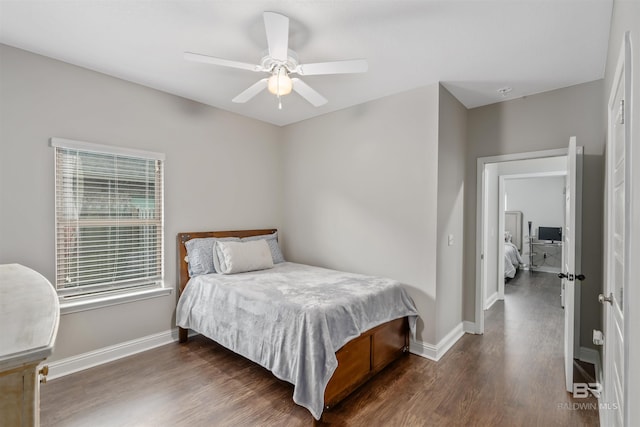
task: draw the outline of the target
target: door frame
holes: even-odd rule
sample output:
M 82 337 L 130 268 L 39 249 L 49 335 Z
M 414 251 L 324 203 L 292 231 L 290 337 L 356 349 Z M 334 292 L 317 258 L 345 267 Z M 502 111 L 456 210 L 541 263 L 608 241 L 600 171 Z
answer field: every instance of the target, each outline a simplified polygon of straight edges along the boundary
M 488 239 L 485 238 L 486 214 L 486 208 L 487 186 L 485 180 L 485 169 L 488 164 L 507 162 L 519 160 L 528 160 L 552 157 L 567 156 L 567 148 L 554 149 L 530 152 L 519 153 L 482 157 L 477 158 L 477 180 L 476 203 L 476 268 L 475 272 L 476 282 L 475 317 L 475 332 L 479 334 L 484 334 L 484 297 L 486 285 L 485 280 L 485 268 L 487 249 L 487 243 Z

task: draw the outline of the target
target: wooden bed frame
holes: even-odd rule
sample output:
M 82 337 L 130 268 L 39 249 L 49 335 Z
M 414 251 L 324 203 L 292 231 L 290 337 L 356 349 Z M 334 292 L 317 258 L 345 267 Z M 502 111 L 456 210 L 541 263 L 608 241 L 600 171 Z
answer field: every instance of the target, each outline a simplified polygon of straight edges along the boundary
M 409 346 L 409 330 L 408 319 L 405 317 L 388 322 L 366 331 L 346 344 L 336 352 L 338 366 L 328 384 L 325 391 L 324 400 L 325 409 L 331 408 L 389 364 L 408 352 Z M 186 259 L 187 255 L 185 242 L 193 238 L 220 237 L 246 237 L 276 233 L 277 229 L 200 232 L 178 233 L 177 238 L 177 251 L 179 292 L 182 293 L 189 279 L 188 270 Z M 179 340 L 182 344 L 188 340 L 188 330 L 179 327 Z

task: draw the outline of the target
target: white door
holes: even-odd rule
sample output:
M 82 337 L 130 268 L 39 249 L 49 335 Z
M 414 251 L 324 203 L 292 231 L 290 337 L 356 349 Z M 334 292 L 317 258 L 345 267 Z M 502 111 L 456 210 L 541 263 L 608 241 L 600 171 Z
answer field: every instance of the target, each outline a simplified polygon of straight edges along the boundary
M 581 207 L 582 147 L 576 147 L 576 138 L 571 136 L 567 156 L 567 172 L 565 198 L 565 226 L 563 236 L 563 272 L 559 276 L 563 279 L 562 284 L 564 308 L 564 350 L 566 391 L 573 392 L 573 373 L 574 355 L 579 347 L 579 332 L 580 316 L 580 293 L 579 282 L 585 278 L 581 274 Z
M 630 64 L 625 55 L 629 52 L 628 37 L 625 37 L 610 95 L 608 107 L 608 130 L 606 175 L 607 211 L 606 238 L 606 275 L 604 295 L 600 295 L 600 302 L 604 304 L 605 336 L 603 357 L 604 361 L 604 379 L 603 400 L 610 410 L 604 411 L 609 418 L 605 425 L 620 426 L 624 425 L 625 365 L 624 338 L 624 290 L 628 283 L 629 249 L 630 239 L 627 238 L 631 219 L 629 198 L 630 148 L 629 127 L 630 117 L 624 106 L 630 86 L 627 79 L 630 75 L 627 68 Z

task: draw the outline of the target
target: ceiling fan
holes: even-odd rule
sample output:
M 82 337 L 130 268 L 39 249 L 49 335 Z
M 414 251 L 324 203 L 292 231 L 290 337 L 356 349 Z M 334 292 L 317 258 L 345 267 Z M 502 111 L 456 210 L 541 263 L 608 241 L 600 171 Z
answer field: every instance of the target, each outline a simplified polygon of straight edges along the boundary
M 315 75 L 357 73 L 366 72 L 368 68 L 367 60 L 361 59 L 303 64 L 299 63 L 296 53 L 288 48 L 289 26 L 289 17 L 273 12 L 264 12 L 263 16 L 266 31 L 268 51 L 257 65 L 225 59 L 185 51 L 184 57 L 188 60 L 270 74 L 270 76 L 261 79 L 231 100 L 236 103 L 245 103 L 266 88 L 278 98 L 278 107 L 282 108 L 280 97 L 295 91 L 317 108 L 327 103 L 327 99 L 297 77 L 290 77 L 294 75 L 304 76 Z

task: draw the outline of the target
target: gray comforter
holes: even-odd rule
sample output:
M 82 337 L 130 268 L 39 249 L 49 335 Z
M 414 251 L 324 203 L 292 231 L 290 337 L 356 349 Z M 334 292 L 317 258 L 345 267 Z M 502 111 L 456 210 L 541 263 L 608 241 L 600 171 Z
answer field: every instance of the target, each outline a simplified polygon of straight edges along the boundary
M 509 242 L 505 242 L 504 245 L 504 278 L 514 278 L 517 272 L 518 267 L 524 263 L 517 248 L 513 243 Z
M 390 320 L 408 316 L 411 331 L 415 336 L 415 326 L 418 313 L 412 300 L 400 284 L 394 280 L 335 271 L 286 262 L 267 270 L 229 275 L 210 274 L 192 278 L 180 298 L 177 308 L 177 325 L 201 333 L 222 345 L 272 371 L 276 377 L 294 384 L 294 401 L 307 408 L 317 420 L 323 412 L 325 388 L 337 366 L 335 352 L 345 344 L 365 331 Z

